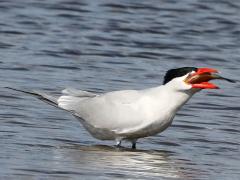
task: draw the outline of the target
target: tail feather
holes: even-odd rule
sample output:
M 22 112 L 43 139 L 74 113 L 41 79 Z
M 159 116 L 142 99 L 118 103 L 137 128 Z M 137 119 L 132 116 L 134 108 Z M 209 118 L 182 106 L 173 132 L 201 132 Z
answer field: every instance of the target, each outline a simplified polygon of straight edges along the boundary
M 76 105 L 79 101 L 85 99 L 83 98 L 77 98 L 73 96 L 70 96 L 66 95 L 68 96 L 62 95 L 64 96 L 60 96 L 58 99 L 58 106 L 62 108 L 67 110 L 72 111 L 75 109 Z
M 23 90 L 21 90 L 9 87 L 5 87 L 8 89 L 9 89 L 20 92 L 31 95 L 51 105 L 60 108 L 58 107 L 57 98 L 54 97 L 46 94 L 45 93 L 35 92 L 36 91 L 31 92 Z
M 73 112 L 79 104 L 81 104 L 82 101 L 86 99 L 91 98 L 98 96 L 97 94 L 86 91 L 74 89 L 72 88 L 66 88 L 68 89 L 64 89 L 62 92 L 63 95 L 58 98 L 57 102 L 59 107 L 66 110 Z

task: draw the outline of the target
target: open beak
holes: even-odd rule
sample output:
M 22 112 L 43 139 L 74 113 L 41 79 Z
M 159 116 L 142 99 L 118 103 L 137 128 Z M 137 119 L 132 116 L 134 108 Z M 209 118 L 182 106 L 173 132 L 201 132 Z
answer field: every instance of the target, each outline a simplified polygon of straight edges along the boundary
M 210 80 L 219 79 L 225 80 L 230 82 L 235 83 L 235 81 L 227 78 L 222 77 L 216 73 L 218 73 L 219 72 L 215 69 L 209 68 L 198 68 L 197 72 L 194 73 L 189 75 L 185 80 L 186 83 L 191 85 L 193 87 L 191 88 L 206 89 L 219 89 L 219 87 L 214 84 L 209 82 Z

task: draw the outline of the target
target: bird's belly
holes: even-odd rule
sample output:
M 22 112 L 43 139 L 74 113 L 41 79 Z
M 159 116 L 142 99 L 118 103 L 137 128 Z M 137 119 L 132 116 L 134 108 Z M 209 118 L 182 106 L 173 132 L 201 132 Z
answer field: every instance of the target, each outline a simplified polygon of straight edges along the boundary
M 161 132 L 171 125 L 172 120 L 175 115 L 175 111 L 162 109 L 157 108 L 157 103 L 155 106 L 151 105 L 152 106 L 146 106 L 145 104 L 152 104 L 150 103 L 145 103 L 137 108 L 132 107 L 128 106 L 114 107 L 108 107 L 109 111 L 102 109 L 102 111 L 95 111 L 95 113 L 84 117 L 81 121 L 83 125 L 93 137 L 103 140 L 111 140 L 120 138 L 121 139 L 136 139 L 140 138 L 154 135 Z M 101 113 L 106 112 L 108 113 Z
M 94 138 L 102 140 L 115 140 L 117 138 L 117 134 L 113 131 L 110 130 L 106 128 L 99 128 L 95 127 L 92 125 L 88 123 L 83 119 L 79 117 L 76 116 L 76 117 L 81 123 L 84 127 Z
M 160 133 L 170 126 L 174 117 L 173 115 L 172 117 L 168 117 L 170 118 L 164 121 L 156 121 L 152 123 L 147 125 L 148 126 L 142 127 L 142 128 L 132 132 L 122 134 L 120 135 L 126 138 L 124 139 L 136 139 L 145 137 L 150 136 L 156 135 L 156 134 Z
M 136 130 L 132 131 L 133 130 L 123 132 L 119 132 L 112 130 L 111 130 L 104 128 L 97 128 L 87 123 L 82 119 L 78 117 L 78 118 L 81 122 L 87 131 L 94 137 L 101 140 L 114 140 L 118 138 L 123 139 L 136 139 L 155 135 L 163 131 L 171 125 L 174 115 L 164 120 L 155 121 L 145 126 L 140 128 L 136 128 Z

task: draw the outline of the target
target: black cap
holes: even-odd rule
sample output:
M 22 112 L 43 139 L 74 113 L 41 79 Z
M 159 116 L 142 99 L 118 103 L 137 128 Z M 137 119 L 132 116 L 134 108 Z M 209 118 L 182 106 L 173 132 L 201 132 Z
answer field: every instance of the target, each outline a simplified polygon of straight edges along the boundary
M 180 77 L 185 75 L 190 72 L 195 71 L 197 71 L 198 68 L 192 67 L 183 67 L 179 68 L 173 69 L 168 70 L 165 76 L 164 75 L 164 79 L 163 84 L 165 84 L 172 80 L 173 79 L 177 77 Z

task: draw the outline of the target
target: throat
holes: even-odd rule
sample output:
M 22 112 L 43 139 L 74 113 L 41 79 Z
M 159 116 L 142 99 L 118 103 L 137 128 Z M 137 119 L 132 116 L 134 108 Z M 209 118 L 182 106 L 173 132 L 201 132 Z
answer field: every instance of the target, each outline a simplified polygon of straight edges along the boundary
M 180 92 L 172 92 L 172 93 L 170 92 L 167 94 L 168 98 L 168 106 L 171 110 L 176 112 L 190 99 L 193 95 L 193 93 L 189 92 L 184 92 L 178 91 Z

